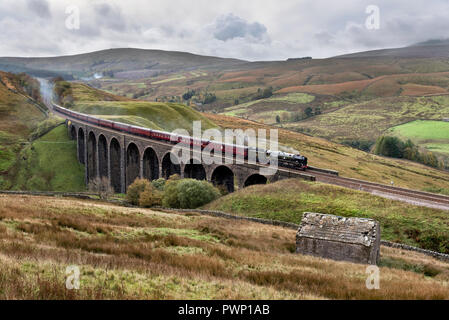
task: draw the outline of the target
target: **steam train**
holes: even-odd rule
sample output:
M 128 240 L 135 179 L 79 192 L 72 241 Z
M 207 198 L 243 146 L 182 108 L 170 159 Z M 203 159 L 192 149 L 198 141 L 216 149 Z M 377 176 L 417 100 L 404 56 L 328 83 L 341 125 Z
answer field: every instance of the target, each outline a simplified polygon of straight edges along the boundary
M 256 161 L 260 162 L 259 155 L 264 154 L 268 159 L 272 157 L 277 157 L 279 166 L 286 167 L 305 171 L 307 168 L 307 158 L 299 154 L 294 154 L 278 151 L 265 150 L 252 147 L 242 146 L 192 138 L 192 137 L 175 134 L 121 123 L 98 118 L 66 109 L 53 103 L 53 109 L 58 112 L 67 116 L 73 118 L 98 126 L 130 134 L 144 137 L 150 139 L 168 142 L 175 144 L 180 144 L 192 148 L 196 147 L 202 150 L 207 147 L 215 152 L 219 150 L 223 155 L 232 154 L 234 158 L 238 157 L 242 157 L 247 160 L 252 151 L 256 156 Z

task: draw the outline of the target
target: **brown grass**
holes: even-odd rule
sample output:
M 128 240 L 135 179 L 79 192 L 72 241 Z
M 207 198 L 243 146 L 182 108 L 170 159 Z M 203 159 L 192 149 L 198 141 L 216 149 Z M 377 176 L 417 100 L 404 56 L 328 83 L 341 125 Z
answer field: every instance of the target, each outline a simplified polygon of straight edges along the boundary
M 399 250 L 382 248 L 382 257 L 421 266 L 427 266 L 431 276 L 398 268 L 381 267 L 381 290 L 371 291 L 365 288 L 365 266 L 294 254 L 295 231 L 277 227 L 192 214 L 163 213 L 146 209 L 124 208 L 98 202 L 40 197 L 1 195 L 0 203 L 0 299 L 317 299 L 449 299 L 449 265 L 415 253 L 409 255 Z M 81 288 L 77 292 L 65 289 L 65 267 L 75 264 L 81 268 Z M 432 273 L 430 266 L 438 271 Z

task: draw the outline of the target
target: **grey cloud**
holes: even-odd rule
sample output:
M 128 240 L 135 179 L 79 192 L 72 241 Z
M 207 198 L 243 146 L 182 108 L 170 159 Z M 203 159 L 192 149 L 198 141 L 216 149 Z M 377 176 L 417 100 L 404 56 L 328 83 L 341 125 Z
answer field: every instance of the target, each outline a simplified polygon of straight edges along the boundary
M 113 30 L 120 31 L 124 31 L 127 29 L 127 25 L 125 19 L 123 18 L 119 8 L 114 7 L 107 3 L 101 3 L 103 4 L 98 4 L 94 6 L 94 10 L 96 15 L 97 22 L 102 26 Z
M 380 7 L 381 23 L 380 30 L 369 30 L 364 26 L 367 16 L 365 9 L 372 0 L 338 0 L 338 6 L 334 0 L 285 0 L 280 7 L 278 0 L 265 0 L 262 6 L 258 0 L 226 0 L 195 0 L 195 10 L 190 2 L 183 0 L 81 0 L 0 0 L 0 30 L 8 31 L 0 34 L 0 56 L 11 55 L 25 55 L 34 56 L 81 53 L 113 47 L 132 47 L 184 51 L 195 53 L 253 60 L 260 59 L 283 59 L 300 56 L 326 57 L 358 51 L 404 46 L 434 38 L 449 38 L 449 0 L 378 0 L 374 2 Z M 75 4 L 80 7 L 81 30 L 70 30 L 65 27 L 66 7 Z
M 31 0 L 27 2 L 27 5 L 29 9 L 40 17 L 43 18 L 50 18 L 51 16 L 49 5 L 47 1 L 45 0 Z
M 319 32 L 314 35 L 314 39 L 316 39 L 319 44 L 331 44 L 334 40 L 335 37 L 331 34 L 327 32 Z
M 267 33 L 267 29 L 264 25 L 257 22 L 249 23 L 245 20 L 239 17 L 232 14 L 227 14 L 229 15 L 222 16 L 217 19 L 215 23 L 215 28 L 214 37 L 219 40 L 225 41 L 236 38 L 244 38 L 248 36 L 261 40 Z

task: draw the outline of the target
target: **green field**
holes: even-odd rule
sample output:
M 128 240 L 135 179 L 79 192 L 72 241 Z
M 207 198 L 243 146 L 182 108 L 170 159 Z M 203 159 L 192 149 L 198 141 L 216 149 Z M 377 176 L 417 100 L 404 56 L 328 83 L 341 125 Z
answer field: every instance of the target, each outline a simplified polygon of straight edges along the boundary
M 76 142 L 69 139 L 67 133 L 67 128 L 63 125 L 61 125 L 35 141 L 23 149 L 20 155 L 20 159 L 17 164 L 19 169 L 13 189 L 26 190 L 57 191 L 85 191 L 84 172 L 84 166 L 78 162 L 76 152 Z
M 389 130 L 390 134 L 396 135 L 404 139 L 410 139 L 415 143 L 433 152 L 445 153 L 449 155 L 449 122 L 439 121 L 418 120 L 394 127 Z

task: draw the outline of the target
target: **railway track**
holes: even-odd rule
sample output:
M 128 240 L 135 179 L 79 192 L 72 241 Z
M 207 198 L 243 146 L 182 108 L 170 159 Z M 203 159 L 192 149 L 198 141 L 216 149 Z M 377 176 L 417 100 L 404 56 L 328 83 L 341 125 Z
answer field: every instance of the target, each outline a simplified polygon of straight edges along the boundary
M 308 169 L 308 173 L 316 177 L 316 181 L 326 183 L 337 185 L 357 190 L 365 191 L 377 195 L 384 197 L 402 201 L 427 207 L 441 209 L 449 211 L 449 196 L 448 196 L 403 188 L 380 184 L 367 181 L 348 178 L 338 176 L 332 173 L 324 172 L 312 169 Z

